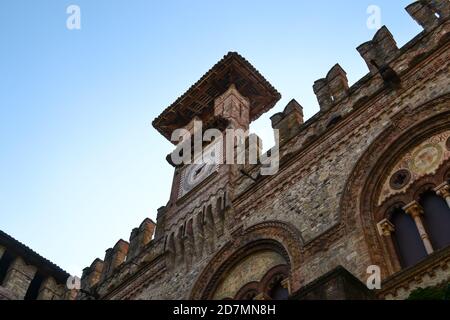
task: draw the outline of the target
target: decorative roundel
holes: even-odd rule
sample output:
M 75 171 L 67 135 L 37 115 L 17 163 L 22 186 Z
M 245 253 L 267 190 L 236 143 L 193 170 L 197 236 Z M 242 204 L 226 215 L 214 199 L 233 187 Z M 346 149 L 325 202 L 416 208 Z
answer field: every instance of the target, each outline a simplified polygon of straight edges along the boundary
M 407 185 L 410 181 L 411 177 L 411 175 L 409 171 L 405 169 L 402 169 L 393 174 L 390 180 L 390 185 L 392 189 L 397 190 L 401 189 Z
M 449 151 L 450 149 L 450 137 L 449 137 L 446 142 L 446 147 Z

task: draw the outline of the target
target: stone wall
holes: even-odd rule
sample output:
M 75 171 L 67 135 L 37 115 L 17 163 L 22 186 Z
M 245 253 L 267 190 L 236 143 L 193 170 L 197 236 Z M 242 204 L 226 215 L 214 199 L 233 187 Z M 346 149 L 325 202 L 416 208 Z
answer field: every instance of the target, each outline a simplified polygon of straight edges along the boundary
M 450 92 L 450 24 L 447 14 L 450 4 L 438 8 L 439 18 L 418 2 L 406 10 L 426 29 L 402 48 L 398 48 L 393 37 L 385 26 L 372 39 L 357 49 L 367 63 L 370 73 L 349 88 L 345 72 L 339 65 L 335 65 L 325 77 L 313 85 L 321 108 L 320 112 L 304 123 L 300 105 L 292 101 L 282 113 L 272 117 L 272 125 L 283 133 L 280 149 L 280 172 L 273 176 L 263 177 L 258 175 L 260 165 L 224 166 L 210 179 L 204 182 L 187 199 L 177 200 L 172 197 L 167 206 L 159 211 L 154 240 L 133 249 L 134 260 L 127 262 L 124 251 L 111 270 L 108 256 L 119 251 L 115 246 L 105 257 L 106 267 L 102 267 L 103 280 L 90 283 L 88 287 L 107 299 L 184 299 L 201 297 L 209 283 L 231 268 L 227 263 L 241 247 L 267 239 L 276 239 L 285 247 L 291 270 L 289 289 L 294 292 L 339 266 L 343 266 L 360 280 L 365 283 L 367 266 L 379 264 L 385 281 L 390 272 L 371 235 L 376 229 L 369 212 L 361 211 L 365 180 L 360 182 L 354 192 L 351 187 L 360 166 L 365 177 L 385 154 L 369 154 L 373 145 L 382 146 L 384 137 L 395 128 L 402 134 L 412 127 L 421 125 L 423 119 L 415 115 L 429 107 L 428 117 L 450 111 L 448 96 Z M 83 276 L 85 285 L 96 268 L 92 265 Z M 381 297 L 404 297 L 409 289 L 402 293 L 394 291 Z M 438 109 L 430 109 L 429 104 L 438 99 L 445 99 Z M 371 166 L 365 166 L 360 160 L 368 157 L 374 160 Z M 178 169 L 175 170 L 174 189 L 177 184 Z M 393 155 L 403 150 L 389 150 Z
M 31 265 L 27 265 L 22 258 L 17 257 L 9 269 L 7 275 L 2 285 L 8 290 L 15 293 L 18 299 L 24 299 L 27 292 L 29 286 L 37 270 L 37 268 Z

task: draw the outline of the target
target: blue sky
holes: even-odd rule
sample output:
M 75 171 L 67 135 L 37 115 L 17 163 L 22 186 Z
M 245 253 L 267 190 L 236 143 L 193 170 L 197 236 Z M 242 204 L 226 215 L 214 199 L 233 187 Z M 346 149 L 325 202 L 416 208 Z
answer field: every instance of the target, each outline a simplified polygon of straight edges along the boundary
M 167 203 L 173 172 L 165 157 L 173 147 L 151 127 L 151 121 L 180 95 L 228 51 L 237 51 L 245 57 L 276 87 L 283 97 L 274 109 L 253 124 L 252 129 L 265 140 L 264 149 L 270 147 L 272 137 L 269 116 L 282 110 L 292 97 L 302 104 L 307 119 L 319 110 L 312 88 L 313 81 L 323 77 L 337 61 L 346 70 L 351 85 L 369 71 L 354 48 L 373 37 L 375 31 L 366 27 L 368 5 L 378 5 L 381 9 L 382 23 L 388 26 L 400 47 L 421 31 L 403 8 L 413 1 L 405 0 L 288 1 L 242 0 L 217 1 L 71 0 L 2 0 L 0 8 L 0 228 L 73 274 L 78 274 L 97 257 L 103 258 L 105 250 L 121 238 L 128 240 L 129 234 L 145 217 L 156 218 L 156 209 Z M 66 25 L 66 9 L 71 3 L 81 7 L 81 30 L 67 30 Z

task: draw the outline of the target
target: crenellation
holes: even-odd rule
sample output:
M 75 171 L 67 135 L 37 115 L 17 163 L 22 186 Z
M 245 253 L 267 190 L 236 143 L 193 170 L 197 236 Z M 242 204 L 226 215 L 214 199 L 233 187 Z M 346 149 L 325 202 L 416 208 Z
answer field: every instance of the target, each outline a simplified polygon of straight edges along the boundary
M 392 59 L 396 56 L 399 50 L 393 36 L 387 27 L 383 26 L 374 36 L 372 40 L 362 44 L 357 49 L 365 61 L 369 69 L 372 74 L 377 74 L 381 67 L 387 66 Z
M 279 130 L 279 135 L 280 145 L 284 144 L 287 141 L 297 134 L 300 129 L 300 127 L 304 122 L 303 111 L 303 107 L 294 99 L 288 103 L 283 112 L 278 113 L 271 117 L 272 124 L 272 128 Z
M 313 90 L 317 98 L 320 108 L 321 111 L 325 111 L 329 109 L 333 104 L 333 101 L 330 89 L 328 83 L 327 79 L 323 78 L 316 81 L 315 82 L 313 86 Z
M 313 86 L 313 90 L 316 95 L 321 111 L 325 112 L 345 98 L 349 96 L 349 86 L 346 72 L 343 69 L 339 64 L 335 64 L 330 70 L 326 76 L 326 78 L 323 78 L 316 81 Z
M 96 258 L 89 267 L 87 267 L 83 269 L 83 273 L 81 279 L 81 286 L 83 290 L 89 291 L 96 285 L 100 282 L 103 269 L 104 269 L 104 263 L 102 259 Z
M 104 263 L 104 267 L 102 271 L 101 281 L 102 281 L 113 275 L 115 270 L 123 263 L 125 262 L 129 246 L 129 243 L 121 239 L 116 243 L 114 247 L 106 250 L 105 254 Z
M 367 266 L 375 264 L 382 268 L 383 277 L 392 273 L 390 258 L 384 251 L 388 246 L 380 243 L 379 234 L 371 234 L 382 219 L 373 222 L 371 199 L 376 191 L 374 185 L 394 159 L 394 152 L 388 152 L 388 146 L 402 153 L 413 143 L 435 129 L 430 117 L 439 122 L 441 126 L 448 125 L 448 104 L 434 102 L 448 91 L 448 42 L 445 35 L 450 31 L 450 25 L 446 19 L 448 4 L 429 1 L 416 2 L 405 9 L 426 30 L 399 50 L 390 30 L 383 26 L 372 39 L 357 48 L 371 72 L 349 88 L 347 74 L 339 64 L 332 67 L 325 78 L 316 81 L 313 86 L 321 111 L 304 123 L 302 106 L 293 99 L 281 112 L 271 116 L 272 127 L 280 132 L 280 171 L 274 176 L 263 177 L 257 174 L 261 164 L 222 166 L 205 183 L 201 182 L 179 199 L 176 178 L 168 204 L 158 210 L 157 222 L 132 230 L 126 264 L 123 255 L 116 264 L 122 267 L 102 272 L 112 275 L 101 287 L 101 292 L 109 293 L 108 298 L 162 298 L 181 299 L 213 296 L 214 281 L 228 278 L 230 267 L 248 256 L 262 239 L 266 251 L 274 241 L 287 252 L 289 273 L 283 281 L 289 284 L 289 293 L 298 290 L 341 264 L 360 280 L 365 281 Z M 185 102 L 205 98 L 205 92 L 212 92 L 208 106 L 197 114 L 208 121 L 210 116 L 227 117 L 234 128 L 244 128 L 260 114 L 262 101 L 278 101 L 279 97 L 237 53 L 230 53 L 184 96 L 176 102 L 158 118 L 155 126 L 167 138 L 168 128 L 180 124 L 169 117 L 175 109 L 185 112 Z M 405 283 L 395 280 L 406 288 L 397 294 L 397 283 L 390 295 L 407 298 L 411 286 L 409 278 Z M 259 156 L 263 144 L 256 135 L 257 145 L 248 144 L 246 140 L 246 155 L 254 147 Z M 109 249 L 105 258 L 109 267 L 113 264 L 114 249 Z M 409 269 L 411 273 L 419 279 L 421 270 Z M 190 117 L 188 112 L 182 123 L 189 126 Z M 177 167 L 175 177 L 185 168 Z M 139 267 L 139 278 L 132 276 Z M 228 80 L 220 83 L 224 74 Z M 410 128 L 419 130 L 422 137 Z M 150 241 L 153 232 L 156 238 Z M 430 281 L 423 277 L 424 284 Z
M 237 171 L 242 170 L 240 169 L 246 170 L 246 166 L 257 164 L 261 157 L 262 151 L 262 147 L 263 143 L 261 138 L 257 135 L 253 133 L 249 134 L 246 134 L 244 138 L 245 139 L 244 143 L 242 147 L 236 148 L 236 152 L 235 159 L 240 159 L 237 162 Z
M 246 138 L 245 145 L 245 156 L 246 164 L 250 164 L 251 165 L 256 164 L 260 161 L 262 153 L 263 146 L 263 142 L 261 138 L 257 135 L 253 133 Z
M 339 64 L 336 64 L 329 72 L 326 77 L 332 98 L 333 102 L 336 103 L 348 96 L 349 85 L 348 84 L 347 74 Z
M 446 0 L 423 0 L 424 3 L 435 11 L 441 20 L 449 19 L 450 15 L 450 1 Z
M 406 7 L 406 10 L 417 23 L 421 26 L 427 31 L 428 31 L 436 27 L 439 23 L 439 19 L 427 4 L 426 6 L 423 1 L 417 1 Z
M 147 218 L 140 224 L 138 228 L 133 229 L 130 236 L 130 242 L 127 258 L 127 260 L 131 260 L 135 258 L 145 247 L 151 240 L 153 236 L 155 229 L 156 225 L 151 219 Z
M 166 213 L 167 209 L 165 206 L 161 206 L 163 207 L 158 208 L 157 212 L 157 216 L 154 234 L 154 238 L 157 239 L 164 236 L 165 229 L 166 225 L 165 220 L 166 222 Z

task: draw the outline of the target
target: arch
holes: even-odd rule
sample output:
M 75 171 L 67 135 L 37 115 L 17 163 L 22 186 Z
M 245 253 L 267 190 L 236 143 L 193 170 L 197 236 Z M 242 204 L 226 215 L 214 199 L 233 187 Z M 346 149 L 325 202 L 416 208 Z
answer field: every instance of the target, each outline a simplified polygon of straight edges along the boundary
M 415 192 L 414 190 L 413 198 L 417 200 L 419 200 L 424 194 L 428 193 L 433 192 L 433 189 L 437 187 L 437 183 L 429 181 L 424 181 L 420 183 L 420 185 L 416 188 L 414 188 Z
M 239 261 L 253 253 L 265 250 L 274 251 L 283 257 L 290 270 L 289 275 L 290 282 L 293 287 L 300 283 L 298 273 L 293 271 L 297 269 L 300 264 L 302 256 L 302 241 L 298 230 L 290 224 L 276 221 L 267 221 L 245 229 L 238 229 L 232 236 L 232 240 L 225 245 L 210 261 L 199 276 L 191 292 L 191 299 L 196 300 L 212 299 L 216 289 L 227 274 Z
M 251 300 L 256 296 L 258 295 L 259 289 L 259 283 L 255 281 L 248 283 L 239 290 L 235 296 L 235 300 Z
M 427 255 L 425 248 L 412 218 L 400 209 L 396 209 L 392 215 L 391 220 L 395 228 L 394 236 L 393 236 L 396 249 L 401 265 L 404 268 L 412 266 L 424 259 Z
M 434 191 L 427 191 L 421 195 L 420 203 L 424 210 L 424 222 L 429 232 L 434 249 L 437 250 L 442 249 L 450 245 L 450 208 L 444 199 L 436 194 Z
M 285 293 L 280 291 L 288 291 L 282 286 L 282 281 L 288 278 L 289 274 L 289 267 L 286 265 L 279 265 L 269 270 L 260 282 L 260 291 L 264 293 L 264 294 L 272 299 L 287 299 L 287 297 L 281 297 L 278 295 L 284 295 Z
M 376 225 L 390 206 L 399 201 L 407 202 L 407 197 L 400 197 L 394 201 L 386 201 L 381 208 L 377 208 L 376 201 L 377 193 L 382 183 L 387 179 L 386 171 L 394 166 L 398 156 L 406 152 L 420 141 L 450 128 L 450 94 L 445 94 L 422 105 L 416 106 L 409 105 L 392 117 L 390 126 L 385 129 L 366 150 L 353 169 L 351 174 L 347 180 L 343 195 L 340 204 L 340 211 L 341 225 L 345 230 L 349 230 L 355 226 L 359 226 L 364 235 L 371 262 L 380 266 L 384 273 L 394 274 L 395 268 L 392 259 L 377 230 Z M 446 169 L 443 165 L 436 174 L 437 178 L 444 180 Z

